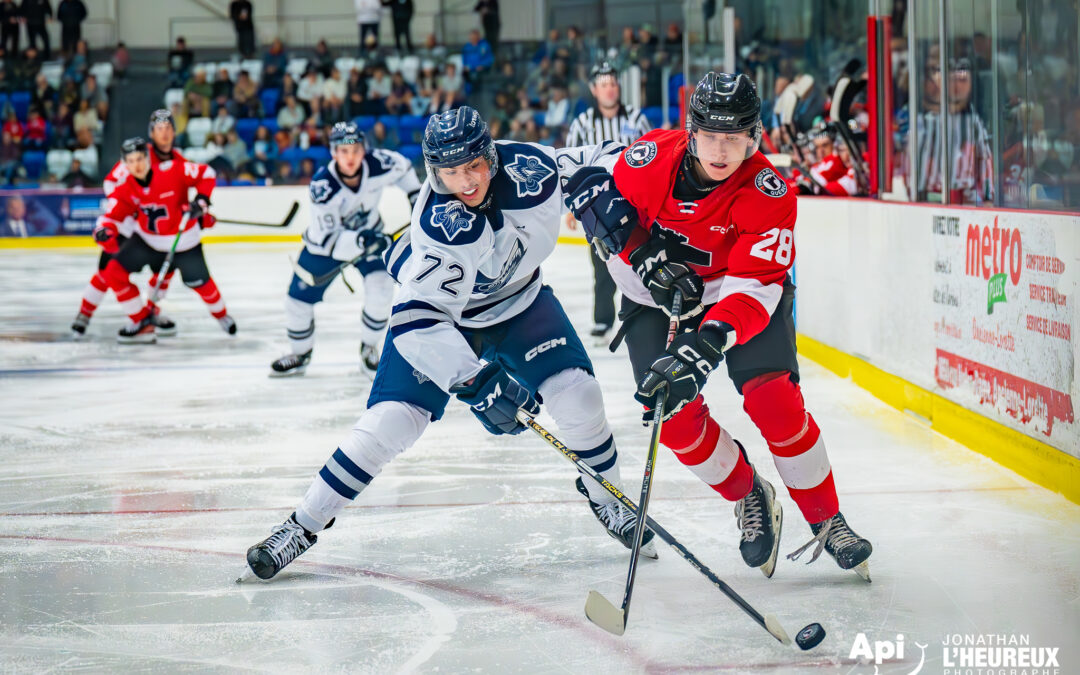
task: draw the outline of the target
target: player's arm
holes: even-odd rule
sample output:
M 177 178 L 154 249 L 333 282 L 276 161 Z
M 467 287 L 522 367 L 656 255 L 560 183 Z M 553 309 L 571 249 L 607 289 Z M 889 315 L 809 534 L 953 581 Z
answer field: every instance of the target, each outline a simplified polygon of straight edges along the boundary
M 376 150 L 376 152 L 382 152 L 390 156 L 393 162 L 391 171 L 395 177 L 395 184 L 406 193 L 411 208 L 414 206 L 421 189 L 421 183 L 411 162 L 401 154 L 396 152 L 383 150 Z
M 207 218 L 211 201 L 211 195 L 216 185 L 216 171 L 210 166 L 184 160 L 184 184 L 186 188 L 195 188 L 196 194 L 190 203 L 189 212 L 190 219 L 199 222 L 201 227 L 208 229 L 214 222 L 211 218 Z
M 556 158 L 560 173 L 560 186 L 562 190 L 564 205 L 582 224 L 588 239 L 598 241 L 600 250 L 607 254 L 618 254 L 626 247 L 634 231 L 639 228 L 640 218 L 638 210 L 628 196 L 618 188 L 612 173 L 620 159 L 623 147 L 610 141 L 597 145 L 567 148 L 557 151 Z
M 92 235 L 95 241 L 106 253 L 115 254 L 119 249 L 119 227 L 127 217 L 137 217 L 138 210 L 133 203 L 126 199 L 121 194 L 114 191 L 113 196 L 108 199 L 105 211 L 97 220 Z

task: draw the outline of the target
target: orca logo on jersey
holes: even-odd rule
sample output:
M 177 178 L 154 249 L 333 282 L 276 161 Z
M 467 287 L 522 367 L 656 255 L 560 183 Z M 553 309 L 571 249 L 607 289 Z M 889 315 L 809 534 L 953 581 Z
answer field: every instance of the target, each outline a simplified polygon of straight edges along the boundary
M 313 202 L 318 203 L 326 203 L 333 194 L 333 190 L 328 179 L 320 179 L 311 181 L 309 188 L 310 195 Z
M 443 204 L 439 204 L 432 207 L 431 223 L 441 228 L 445 234 L 448 241 L 452 241 L 458 233 L 470 230 L 475 220 L 475 214 L 468 211 L 462 202 L 454 200 Z
M 560 345 L 565 346 L 567 345 L 567 339 L 564 337 L 549 340 L 542 342 L 531 349 L 526 353 L 525 358 L 526 363 L 540 354 Z
M 538 157 L 521 154 L 515 154 L 514 162 L 507 164 L 505 168 L 511 179 L 516 183 L 517 197 L 536 196 L 541 194 L 544 182 L 555 174 L 555 170 L 543 163 Z
M 520 239 L 515 238 L 513 248 L 501 267 L 500 273 L 494 278 L 488 277 L 478 270 L 473 288 L 473 293 L 490 295 L 505 287 L 517 270 L 526 252 L 526 248 Z
M 765 194 L 772 197 L 780 197 L 786 194 L 788 190 L 787 183 L 773 172 L 770 168 L 760 170 L 755 179 L 755 184 L 757 188 Z
M 628 148 L 624 153 L 624 158 L 628 165 L 635 168 L 640 168 L 650 163 L 655 157 L 657 153 L 657 147 L 655 143 L 651 141 L 639 141 Z

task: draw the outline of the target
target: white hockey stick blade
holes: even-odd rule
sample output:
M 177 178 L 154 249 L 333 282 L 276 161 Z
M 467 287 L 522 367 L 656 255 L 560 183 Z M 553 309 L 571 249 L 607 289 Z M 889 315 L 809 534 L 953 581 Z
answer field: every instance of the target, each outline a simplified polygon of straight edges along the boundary
M 792 641 L 773 613 L 768 613 L 763 615 L 765 623 L 766 630 L 782 643 L 786 645 L 791 645 Z
M 588 619 L 601 628 L 614 635 L 621 636 L 625 632 L 626 616 L 622 609 L 616 607 L 597 591 L 590 590 L 585 606 L 585 612 Z

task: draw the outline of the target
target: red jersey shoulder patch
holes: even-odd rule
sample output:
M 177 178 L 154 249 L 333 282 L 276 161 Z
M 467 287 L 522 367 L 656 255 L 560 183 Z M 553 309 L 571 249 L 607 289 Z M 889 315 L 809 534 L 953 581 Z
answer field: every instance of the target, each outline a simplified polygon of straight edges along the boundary
M 774 172 L 772 168 L 767 167 L 760 170 L 754 179 L 754 183 L 758 190 L 770 197 L 778 198 L 786 195 L 788 191 L 788 184 Z
M 639 168 L 647 165 L 657 156 L 657 147 L 655 142 L 646 140 L 639 140 L 627 148 L 624 152 L 624 159 L 629 167 Z

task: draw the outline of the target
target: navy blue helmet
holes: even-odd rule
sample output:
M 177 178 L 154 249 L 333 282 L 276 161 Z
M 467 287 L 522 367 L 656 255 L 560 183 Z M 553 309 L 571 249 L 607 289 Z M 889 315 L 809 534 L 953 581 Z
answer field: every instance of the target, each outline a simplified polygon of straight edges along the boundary
M 433 189 L 437 192 L 447 194 L 453 191 L 445 185 L 439 175 L 438 169 L 444 169 L 465 164 L 480 157 L 486 160 L 492 178 L 498 169 L 497 153 L 487 125 L 476 110 L 466 105 L 433 116 L 429 119 L 422 142 L 422 151 Z
M 358 144 L 364 147 L 366 140 L 365 134 L 359 128 L 355 122 L 348 121 L 335 123 L 330 133 L 329 142 L 331 153 L 335 150 L 338 145 Z

